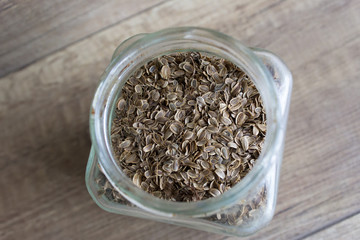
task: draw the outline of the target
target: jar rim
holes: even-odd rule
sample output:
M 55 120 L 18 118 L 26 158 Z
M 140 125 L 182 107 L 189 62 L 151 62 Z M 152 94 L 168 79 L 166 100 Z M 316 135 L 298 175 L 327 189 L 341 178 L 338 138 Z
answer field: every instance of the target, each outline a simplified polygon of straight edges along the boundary
M 227 208 L 243 197 L 262 180 L 272 162 L 273 156 L 281 145 L 282 140 L 280 126 L 280 112 L 278 96 L 274 82 L 268 69 L 254 53 L 235 39 L 222 33 L 209 29 L 194 27 L 181 27 L 179 28 L 171 28 L 152 33 L 136 35 L 123 42 L 116 50 L 113 59 L 101 77 L 101 81 L 95 94 L 90 115 L 90 131 L 92 143 L 104 173 L 112 185 L 128 200 L 134 204 L 146 210 L 157 214 L 169 216 L 177 215 L 198 216 L 207 216 L 221 209 Z M 241 58 L 247 59 L 245 72 L 250 75 L 255 74 L 260 78 L 264 79 L 263 83 L 266 88 L 266 94 L 262 95 L 266 110 L 271 110 L 270 122 L 268 126 L 263 149 L 250 172 L 237 184 L 219 196 L 193 202 L 175 202 L 158 198 L 140 189 L 123 173 L 118 165 L 112 152 L 109 129 L 111 125 L 111 116 L 118 92 L 127 79 L 126 75 L 137 68 L 136 62 L 139 58 L 144 57 L 144 53 L 150 49 L 159 55 L 167 54 L 172 46 L 177 46 L 182 42 L 199 47 L 194 49 L 184 48 L 175 51 L 192 51 L 207 52 L 199 46 L 207 46 L 210 53 L 222 57 L 225 53 L 232 58 L 234 63 Z M 126 80 L 118 81 L 122 77 Z

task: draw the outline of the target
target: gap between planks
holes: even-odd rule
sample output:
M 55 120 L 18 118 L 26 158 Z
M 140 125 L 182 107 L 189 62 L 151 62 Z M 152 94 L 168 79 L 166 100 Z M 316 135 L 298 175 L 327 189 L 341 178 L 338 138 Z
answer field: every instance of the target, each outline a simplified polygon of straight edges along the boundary
M 147 12 L 162 5 L 166 2 L 173 1 L 171 0 L 164 0 L 151 6 L 141 10 L 122 19 L 106 26 L 93 32 L 86 35 L 76 40 L 64 45 L 57 49 L 51 51 L 40 57 L 35 59 L 30 62 L 16 68 L 8 72 L 4 75 L 0 76 L 0 82 L 2 78 L 3 79 L 4 79 L 9 75 L 16 72 L 20 71 L 33 64 L 49 56 L 65 49 L 86 39 L 104 31 L 116 25 L 135 17 L 140 14 Z

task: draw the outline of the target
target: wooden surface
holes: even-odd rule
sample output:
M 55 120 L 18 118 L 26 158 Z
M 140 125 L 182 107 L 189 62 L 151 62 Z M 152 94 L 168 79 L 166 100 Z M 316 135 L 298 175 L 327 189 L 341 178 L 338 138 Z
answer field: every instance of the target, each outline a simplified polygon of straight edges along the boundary
M 358 239 L 360 226 L 360 109 L 359 105 L 360 93 L 360 1 L 293 0 L 271 1 L 261 0 L 227 1 L 148 1 L 144 0 L 130 1 L 15 1 L 1 0 L 0 6 L 0 139 L 0 239 L 125 239 L 129 240 L 146 239 L 198 239 L 231 240 L 235 238 L 104 212 L 91 199 L 86 189 L 84 179 L 85 169 L 90 147 L 88 127 L 88 115 L 90 103 L 100 77 L 117 45 L 128 37 L 140 32 L 150 32 L 173 26 L 201 26 L 215 29 L 235 37 L 247 45 L 265 48 L 278 54 L 286 62 L 293 74 L 294 80 L 290 114 L 275 217 L 268 226 L 248 239 Z

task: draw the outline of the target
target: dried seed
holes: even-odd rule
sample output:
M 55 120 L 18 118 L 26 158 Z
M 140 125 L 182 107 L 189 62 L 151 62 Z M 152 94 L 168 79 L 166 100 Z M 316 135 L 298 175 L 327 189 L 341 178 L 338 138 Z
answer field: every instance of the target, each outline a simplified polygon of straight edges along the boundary
M 215 146 L 206 146 L 204 149 L 205 152 L 210 152 L 215 150 Z
M 218 133 L 219 132 L 219 128 L 215 126 L 208 126 L 207 128 L 208 132 L 214 134 L 214 133 Z
M 230 78 L 226 78 L 225 80 L 225 84 L 229 85 L 233 83 L 234 81 L 234 80 Z
M 158 101 L 160 97 L 160 93 L 156 90 L 153 90 L 150 92 L 152 100 L 156 102 Z
M 265 124 L 261 124 L 259 123 L 255 125 L 260 129 L 261 132 L 266 132 L 266 125 Z
M 216 118 L 212 117 L 211 118 L 210 117 L 208 121 L 209 125 L 212 125 L 217 127 L 218 125 L 218 120 L 217 122 Z
M 133 183 L 139 187 L 141 187 L 141 175 L 138 173 L 136 173 L 133 178 Z
M 254 84 L 242 70 L 227 60 L 207 56 L 193 52 L 188 52 L 162 56 L 149 62 L 135 72 L 124 85 L 118 101 L 111 132 L 111 139 L 116 157 L 124 173 L 131 178 L 136 185 L 157 197 L 173 201 L 196 201 L 220 195 L 240 181 L 252 168 L 261 152 L 266 132 L 266 116 L 261 97 Z M 234 225 L 246 220 L 251 210 L 258 207 L 266 194 L 261 194 L 257 200 L 244 203 L 238 208 L 241 213 L 219 213 L 214 217 L 223 223 Z M 123 198 L 108 183 L 104 191 L 112 190 L 113 199 Z
M 130 156 L 125 159 L 125 162 L 129 164 L 136 163 L 140 160 L 138 159 L 136 154 L 131 154 Z
M 220 119 L 221 123 L 222 123 L 227 126 L 232 124 L 232 122 L 230 118 L 222 116 Z
M 206 68 L 206 73 L 211 76 L 215 75 L 216 73 L 217 75 L 217 70 L 216 69 L 213 65 L 209 64 Z
M 198 89 L 200 90 L 198 91 L 204 92 L 208 92 L 209 90 L 209 86 L 205 85 L 199 85 Z
M 118 102 L 117 106 L 118 110 L 124 110 L 126 106 L 126 101 L 124 99 L 120 99 Z
M 153 144 L 150 144 L 146 145 L 144 148 L 143 146 L 143 151 L 146 153 L 151 151 L 153 149 L 154 145 Z
M 160 111 L 156 113 L 155 118 L 155 120 L 157 120 L 161 118 L 165 117 L 165 112 L 162 110 L 160 110 Z
M 181 109 L 177 110 L 176 114 L 174 115 L 174 119 L 177 121 L 181 121 L 185 116 L 185 114 L 184 110 L 179 110 Z
M 214 197 L 221 195 L 221 192 L 217 189 L 213 188 L 212 187 L 209 191 L 210 194 Z
M 183 67 L 184 70 L 189 73 L 193 73 L 194 69 L 192 65 L 190 63 L 186 62 Z
M 253 135 L 256 136 L 259 134 L 259 129 L 257 127 L 253 126 Z
M 178 77 L 182 76 L 186 73 L 182 70 L 178 70 L 173 73 L 173 74 L 175 78 Z
M 193 138 L 195 135 L 193 132 L 189 131 L 185 131 L 184 135 L 184 139 L 188 140 Z
M 181 129 L 179 125 L 175 123 L 173 123 L 171 124 L 169 129 L 175 134 L 179 134 L 181 131 Z
M 146 171 L 145 171 L 144 175 L 146 178 L 150 178 L 151 174 L 149 170 L 148 170 Z
M 225 177 L 225 173 L 220 169 L 216 169 L 215 172 L 217 176 L 221 179 L 224 179 Z
M 201 97 L 197 97 L 196 100 L 196 101 L 199 106 L 203 106 L 206 105 L 204 98 L 200 96 Z
M 140 85 L 136 85 L 135 88 L 135 92 L 139 94 L 142 94 L 143 90 L 142 92 L 142 87 Z
M 235 143 L 231 141 L 232 142 L 228 142 L 227 145 L 228 147 L 236 149 L 238 148 L 238 145 Z
M 202 161 L 201 159 L 200 164 L 203 169 L 209 169 L 211 167 L 209 163 L 206 161 Z
M 179 161 L 178 160 L 174 160 L 172 167 L 173 167 L 173 171 L 175 171 L 175 172 L 179 170 Z
M 196 178 L 198 176 L 195 171 L 196 170 L 189 170 L 188 169 L 187 174 L 189 177 L 190 178 Z
M 202 139 L 202 140 L 196 142 L 196 145 L 200 147 L 205 145 L 207 142 L 207 140 L 206 139 Z
M 171 93 L 167 95 L 167 99 L 170 101 L 173 101 L 177 99 L 177 95 L 175 93 Z
M 229 153 L 228 148 L 224 147 L 222 147 L 221 150 L 221 156 L 225 159 L 229 159 Z
M 165 79 L 169 79 L 170 78 L 171 70 L 169 66 L 168 65 L 164 65 L 161 69 L 160 73 L 161 77 Z
M 240 138 L 240 140 L 243 150 L 246 151 L 248 150 L 249 146 L 250 143 L 249 138 L 248 136 L 244 136 Z
M 234 106 L 240 103 L 241 102 L 241 98 L 240 97 L 236 97 L 236 98 L 231 99 L 229 103 L 231 103 L 229 104 Z
M 239 112 L 236 117 L 235 121 L 237 126 L 242 126 L 245 122 L 247 118 L 246 114 L 242 112 Z
M 126 140 L 124 141 L 119 144 L 119 148 L 127 148 L 131 145 L 131 141 L 130 140 Z

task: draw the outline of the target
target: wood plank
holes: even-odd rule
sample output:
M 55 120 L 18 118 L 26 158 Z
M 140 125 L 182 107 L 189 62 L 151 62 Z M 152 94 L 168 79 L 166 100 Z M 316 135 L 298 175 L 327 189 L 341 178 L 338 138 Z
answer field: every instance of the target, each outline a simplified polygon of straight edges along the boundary
M 2 126 L 0 160 L 0 203 L 0 238 L 11 239 L 31 238 L 36 239 L 72 239 L 77 238 L 96 239 L 105 236 L 110 239 L 236 239 L 160 223 L 106 213 L 97 208 L 85 190 L 83 178 L 90 144 L 87 127 L 87 116 L 92 96 L 99 78 L 116 46 L 124 39 L 139 32 L 148 32 L 171 26 L 194 25 L 213 28 L 231 35 L 252 46 L 259 46 L 273 51 L 280 55 L 289 66 L 294 76 L 294 86 L 283 165 L 281 174 L 277 214 L 269 226 L 249 239 L 304 239 L 309 234 L 323 229 L 330 224 L 359 211 L 358 200 L 360 196 L 359 175 L 360 167 L 357 163 L 360 143 L 360 123 L 358 119 L 360 109 L 355 105 L 360 96 L 360 83 L 356 80 L 360 73 L 359 64 L 359 23 L 360 2 L 356 1 L 337 2 L 321 1 L 298 1 L 292 0 L 273 2 L 263 0 L 235 2 L 230 0 L 204 5 L 202 1 L 182 1 L 182 9 L 172 2 L 163 4 L 76 43 L 41 60 L 20 71 L 0 79 L 0 126 Z M 328 239 L 339 239 L 329 233 L 331 228 L 323 230 Z
M 61 0 L 49 1 L 44 0 L 28 1 L 6 1 L 0 2 L 0 77 L 17 70 L 36 61 L 41 58 L 83 38 L 95 33 L 100 30 L 118 22 L 146 9 L 160 3 L 160 0 L 142 0 L 128 1 L 124 0 L 110 1 Z
M 333 239 L 355 239 L 359 238 L 360 234 L 360 226 L 359 228 L 360 220 L 360 214 L 351 217 L 333 226 L 308 237 L 303 240 L 328 240 L 330 235 Z

